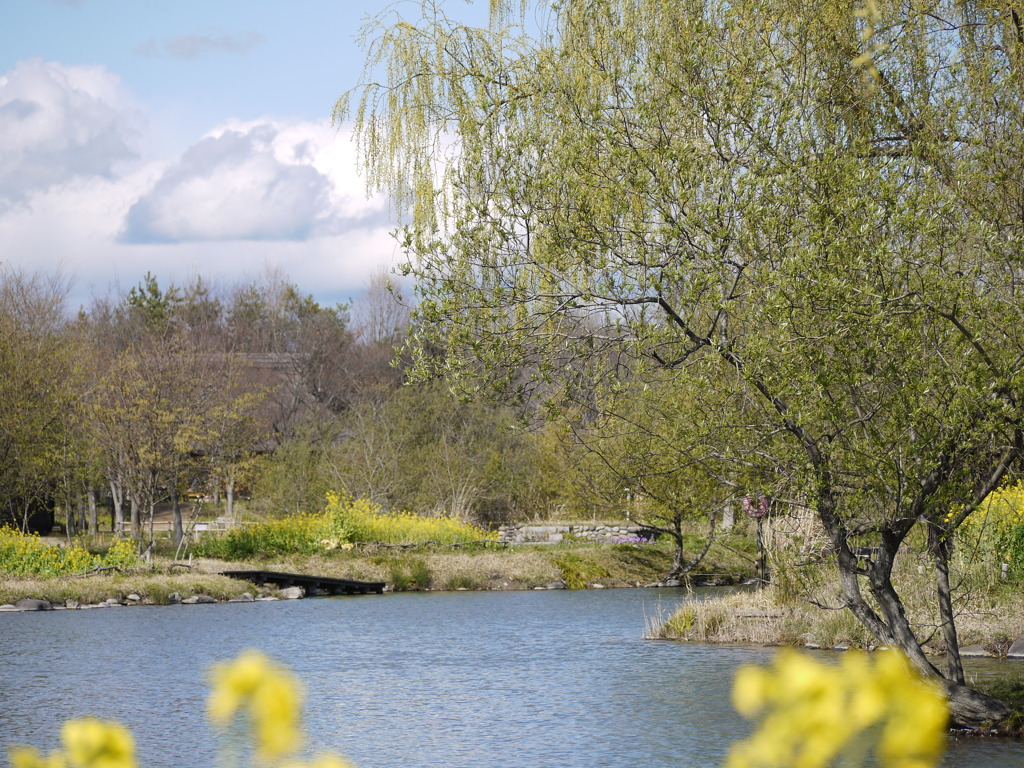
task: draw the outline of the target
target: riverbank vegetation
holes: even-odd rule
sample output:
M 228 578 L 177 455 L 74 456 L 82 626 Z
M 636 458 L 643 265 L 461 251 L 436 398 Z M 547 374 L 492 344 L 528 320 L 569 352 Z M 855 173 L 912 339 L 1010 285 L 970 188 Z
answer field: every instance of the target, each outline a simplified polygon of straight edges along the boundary
M 0 570 L 0 603 L 12 603 L 21 598 L 44 599 L 59 605 L 71 600 L 84 603 L 136 594 L 143 601 L 162 605 L 173 592 L 183 598 L 202 593 L 226 600 L 245 591 L 257 593 L 250 585 L 216 575 L 221 570 L 263 569 L 358 580 L 386 582 L 389 590 L 520 590 L 558 588 L 580 589 L 648 586 L 661 583 L 673 560 L 673 546 L 667 542 L 609 543 L 578 541 L 544 545 L 509 545 L 493 541 L 493 537 L 446 544 L 432 539 L 398 545 L 379 542 L 359 542 L 347 548 L 331 540 L 317 540 L 307 546 L 295 543 L 295 530 L 279 536 L 280 520 L 266 523 L 269 534 L 246 534 L 239 540 L 232 531 L 219 538 L 213 536 L 186 562 L 174 559 L 175 549 L 169 536 L 161 540 L 149 565 L 140 561 L 58 577 Z M 699 578 L 714 585 L 742 583 L 750 574 L 749 538 L 740 532 L 720 536 L 720 545 L 711 549 Z M 109 545 L 109 541 L 83 540 L 77 547 L 94 559 Z M 697 532 L 687 536 L 695 547 L 703 544 Z M 124 542 L 115 545 L 118 552 L 130 551 Z M 252 547 L 253 542 L 264 542 L 267 535 L 271 545 Z M 45 546 L 59 549 L 52 541 Z M 304 518 L 297 521 L 304 530 Z M 217 556 L 230 552 L 231 558 Z

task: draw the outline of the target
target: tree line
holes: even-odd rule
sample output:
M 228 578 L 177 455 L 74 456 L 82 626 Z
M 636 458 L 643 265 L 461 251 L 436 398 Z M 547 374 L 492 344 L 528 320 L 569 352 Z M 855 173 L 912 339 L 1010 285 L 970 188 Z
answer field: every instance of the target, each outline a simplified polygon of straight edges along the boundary
M 329 490 L 371 499 L 389 509 L 452 513 L 477 523 L 492 524 L 545 516 L 571 506 L 573 513 L 598 514 L 581 483 L 566 483 L 566 465 L 575 448 L 569 436 L 509 407 L 458 398 L 442 381 L 409 382 L 403 349 L 410 336 L 409 311 L 390 290 L 384 272 L 372 276 L 365 291 L 348 305 L 322 306 L 279 272 L 270 271 L 258 279 L 222 289 L 197 276 L 182 286 L 161 283 L 153 274 L 126 291 L 96 299 L 71 317 L 64 304 L 69 285 L 59 277 L 5 269 L 0 274 L 0 506 L 4 520 L 20 529 L 46 531 L 56 522 L 70 536 L 98 531 L 105 511 L 112 529 L 138 540 L 142 549 L 152 545 L 154 512 L 159 504 L 170 504 L 176 544 L 186 532 L 182 506 L 187 497 L 212 497 L 233 517 L 236 497 L 243 490 L 249 511 L 271 515 L 321 510 Z

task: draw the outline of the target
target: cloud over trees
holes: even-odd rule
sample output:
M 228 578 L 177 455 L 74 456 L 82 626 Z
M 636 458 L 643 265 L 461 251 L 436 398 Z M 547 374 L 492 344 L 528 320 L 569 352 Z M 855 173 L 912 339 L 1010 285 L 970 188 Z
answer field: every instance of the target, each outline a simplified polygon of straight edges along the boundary
M 33 58 L 18 64 L 15 69 L 0 77 L 0 212 L 14 204 L 24 202 L 31 194 L 79 177 L 89 176 L 112 177 L 118 163 L 136 158 L 133 142 L 133 115 L 119 77 L 102 67 L 68 66 Z

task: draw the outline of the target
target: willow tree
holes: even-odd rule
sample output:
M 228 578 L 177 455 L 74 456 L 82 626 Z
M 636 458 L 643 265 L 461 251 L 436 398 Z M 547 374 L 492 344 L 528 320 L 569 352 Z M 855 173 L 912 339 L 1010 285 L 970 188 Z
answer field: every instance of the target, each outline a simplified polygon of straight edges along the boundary
M 1019 466 L 1024 445 L 1024 339 L 1021 243 L 1024 199 L 1021 5 L 1018 0 L 905 0 L 901 3 L 816 0 L 567 0 L 529 18 L 535 32 L 496 17 L 488 30 L 460 27 L 429 2 L 417 24 L 382 17 L 366 29 L 369 57 L 363 85 L 338 102 L 336 120 L 353 118 L 371 188 L 386 187 L 405 220 L 400 235 L 421 295 L 413 337 L 422 350 L 439 343 L 447 353 L 418 359 L 471 386 L 496 385 L 521 398 L 576 386 L 580 362 L 615 353 L 616 368 L 638 381 L 651 376 L 693 402 L 694 426 L 679 454 L 719 478 L 813 510 L 826 531 L 840 576 L 842 602 L 881 643 L 902 648 L 921 671 L 945 680 L 958 723 L 1000 719 L 1007 708 L 965 687 L 956 634 L 957 597 L 949 579 L 949 537 L 981 500 Z M 892 577 L 897 560 L 919 539 L 934 566 L 935 599 L 948 657 L 941 669 L 922 653 L 922 629 L 907 614 Z

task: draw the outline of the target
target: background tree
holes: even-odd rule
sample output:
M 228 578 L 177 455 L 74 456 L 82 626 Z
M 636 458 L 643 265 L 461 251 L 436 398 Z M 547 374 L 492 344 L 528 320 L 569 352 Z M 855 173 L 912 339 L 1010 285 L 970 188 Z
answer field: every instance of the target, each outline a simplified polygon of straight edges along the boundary
M 698 441 L 690 434 L 695 422 L 693 401 L 677 391 L 672 382 L 662 383 L 653 378 L 646 382 L 623 380 L 596 394 L 594 403 L 599 412 L 584 425 L 573 428 L 572 432 L 584 455 L 585 466 L 576 470 L 582 477 L 591 479 L 590 492 L 612 500 L 617 514 L 625 510 L 628 518 L 653 533 L 668 538 L 673 546 L 672 564 L 666 578 L 678 579 L 698 566 L 714 542 L 726 508 L 735 503 L 740 486 L 734 477 L 719 477 L 714 474 L 711 458 L 720 445 Z M 699 550 L 687 555 L 686 538 L 695 522 L 706 526 L 707 534 Z
M 26 531 L 33 525 L 49 532 L 54 500 L 59 494 L 61 480 L 76 471 L 67 458 L 73 453 L 77 435 L 74 427 L 81 380 L 74 337 L 67 330 L 64 313 L 65 281 L 59 276 L 31 275 L 3 267 L 0 271 L 0 386 L 0 517 Z
M 382 18 L 367 27 L 370 61 L 354 114 L 371 187 L 387 187 L 400 210 L 410 213 L 402 237 L 420 293 L 416 346 L 441 345 L 447 354 L 419 356 L 421 371 L 442 372 L 473 390 L 486 381 L 520 400 L 570 380 L 577 369 L 560 361 L 586 359 L 612 345 L 638 381 L 656 372 L 694 406 L 687 454 L 698 455 L 712 477 L 735 475 L 790 505 L 813 508 L 831 543 L 841 582 L 840 600 L 882 644 L 900 647 L 924 673 L 944 679 L 958 723 L 976 723 L 1004 717 L 1008 708 L 965 687 L 958 651 L 948 558 L 951 533 L 1020 463 L 1024 442 L 1024 343 L 1020 301 L 1024 123 L 1017 7 L 969 2 L 849 3 L 679 0 L 572 0 L 552 7 L 536 37 L 496 22 L 486 31 L 457 26 L 429 1 L 418 25 Z M 948 665 L 941 672 L 926 656 L 892 577 L 901 548 L 921 541 L 932 559 Z M 577 333 L 581 314 L 595 331 Z M 343 97 L 335 117 L 351 114 Z

